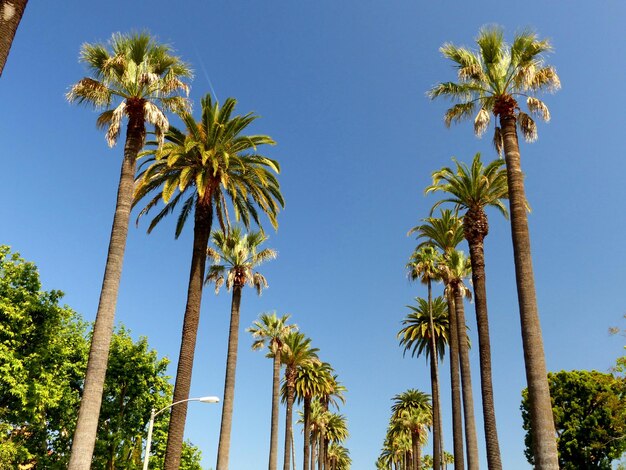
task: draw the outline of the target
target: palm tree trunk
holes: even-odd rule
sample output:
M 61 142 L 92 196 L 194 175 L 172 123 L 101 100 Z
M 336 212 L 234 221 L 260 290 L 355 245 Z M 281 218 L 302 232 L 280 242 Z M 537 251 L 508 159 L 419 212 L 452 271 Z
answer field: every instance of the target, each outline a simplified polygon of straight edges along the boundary
M 303 435 L 304 439 L 303 450 L 303 470 L 309 470 L 310 446 L 310 419 L 311 401 L 311 397 L 304 397 L 304 428 Z
M 26 7 L 28 0 L 0 0 L 0 76 L 1 76 L 7 60 L 14 37 Z
M 81 403 L 73 439 L 68 470 L 86 470 L 90 468 L 94 449 L 110 346 L 127 237 L 129 220 L 131 209 L 137 155 L 144 145 L 145 131 L 143 116 L 129 119 L 123 159 L 118 188 L 116 205 L 98 308 L 94 325 Z
M 226 371 L 225 378 L 224 396 L 217 460 L 216 470 L 228 470 L 229 464 L 229 452 L 234 402 L 238 341 L 238 337 L 240 317 L 240 306 L 242 290 L 242 285 L 234 285 L 233 290 L 231 308 L 231 316 L 228 347 Z
M 294 395 L 294 390 L 293 385 L 289 384 L 289 379 L 286 377 L 287 381 L 287 392 L 286 415 L 285 435 L 284 454 L 283 470 L 290 470 L 291 452 L 291 445 L 293 437 L 292 434 L 292 419 Z M 286 376 L 290 374 L 292 373 L 289 369 L 286 373 Z
M 310 466 L 311 470 L 314 470 L 317 457 L 317 432 L 312 433 L 311 446 L 311 459 Z
M 318 445 L 318 470 L 323 470 L 323 466 L 325 458 L 324 453 L 324 434 L 322 431 L 319 436 Z
M 488 466 L 489 470 L 502 470 L 501 459 L 497 432 L 493 394 L 491 362 L 490 342 L 486 296 L 486 286 L 483 242 L 475 240 L 469 241 L 473 285 L 479 344 L 482 402 Z
M 279 427 L 279 406 L 280 384 L 281 352 L 279 348 L 274 355 L 273 364 L 273 375 L 272 398 L 271 430 L 270 441 L 270 452 L 268 470 L 277 470 L 278 437 Z
M 442 438 L 442 432 L 440 406 L 440 396 L 438 375 L 437 352 L 434 335 L 434 327 L 432 315 L 432 287 L 430 279 L 428 282 L 428 304 L 429 316 L 430 338 L 430 364 L 433 408 L 433 470 L 440 470 L 442 463 L 442 451 L 443 447 Z
M 452 416 L 453 420 L 453 438 L 454 470 L 465 470 L 463 450 L 463 430 L 461 396 L 459 372 L 459 361 L 458 340 L 459 330 L 455 308 L 455 304 L 451 290 L 451 286 L 447 285 L 447 300 L 449 316 L 450 343 L 450 362 L 451 384 Z
M 467 470 L 478 470 L 479 466 L 478 459 L 478 449 L 474 410 L 472 384 L 470 366 L 468 342 L 466 336 L 466 323 L 464 313 L 464 306 L 462 294 L 456 285 L 454 290 L 455 302 L 455 309 L 457 328 L 457 337 L 460 360 L 463 400 L 464 419 L 467 453 Z
M 415 470 L 421 470 L 422 468 L 421 444 L 418 434 L 418 441 L 417 446 L 415 451 L 416 455 L 416 463 Z
M 186 306 L 183 325 L 180 351 L 173 397 L 173 403 L 188 399 L 191 382 L 196 340 L 199 321 L 206 260 L 206 253 L 212 225 L 212 206 L 204 201 L 210 201 L 210 193 L 206 190 L 204 200 L 196 202 L 193 247 Z M 179 470 L 187 408 L 187 402 L 173 406 L 169 423 L 167 443 L 164 464 L 164 470 Z
M 533 439 L 533 452 L 536 468 L 543 470 L 558 470 L 558 455 L 555 430 L 546 368 L 544 351 L 536 298 L 530 240 L 525 202 L 526 200 L 516 128 L 516 121 L 513 115 L 501 116 L 500 122 L 503 134 L 508 186 L 516 278 L 527 383 L 529 394 L 531 424 Z

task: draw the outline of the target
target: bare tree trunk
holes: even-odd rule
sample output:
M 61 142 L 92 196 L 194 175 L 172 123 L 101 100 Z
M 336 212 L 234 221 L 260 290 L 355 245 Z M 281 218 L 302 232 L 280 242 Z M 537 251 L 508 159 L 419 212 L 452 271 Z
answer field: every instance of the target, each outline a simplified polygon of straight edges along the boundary
M 542 336 L 537 305 L 532 262 L 530 237 L 525 203 L 526 199 L 521 164 L 515 117 L 511 115 L 500 118 L 503 135 L 507 174 L 516 278 L 526 373 L 529 396 L 529 403 L 533 443 L 533 453 L 536 468 L 542 470 L 555 470 L 559 468 L 555 429 L 548 383 Z
M 292 435 L 292 419 L 294 395 L 293 385 L 287 384 L 287 392 L 286 415 L 285 434 L 284 455 L 283 470 L 290 470 L 291 453 L 293 436 Z M 286 375 L 293 373 L 290 371 L 286 371 Z
M 463 429 L 461 397 L 461 387 L 459 373 L 459 349 L 458 347 L 459 329 L 453 296 L 449 284 L 446 293 L 449 315 L 449 323 L 450 337 L 449 341 L 450 349 L 451 396 L 452 403 L 453 433 L 454 470 L 462 470 L 465 468 L 463 451 Z
M 28 0 L 0 0 L 0 77 L 1 77 L 18 27 L 27 4 Z
M 136 117 L 129 120 L 118 189 L 116 205 L 99 303 L 94 326 L 83 392 L 75 431 L 72 443 L 69 470 L 86 470 L 90 468 L 95 443 L 111 339 L 127 237 L 129 220 L 133 195 L 133 189 L 137 155 L 144 145 L 145 129 L 143 118 Z
M 268 470 L 277 470 L 278 437 L 279 425 L 279 406 L 280 384 L 281 352 L 278 348 L 273 360 L 273 375 L 272 398 L 271 430 L 270 441 L 270 453 Z
M 436 346 L 434 336 L 434 328 L 432 314 L 432 289 L 431 282 L 429 279 L 428 284 L 428 304 L 429 316 L 430 338 L 430 365 L 432 393 L 433 417 L 433 469 L 440 470 L 442 465 L 442 451 L 443 447 L 441 414 L 440 409 L 440 398 L 438 368 L 438 359 Z
M 460 360 L 463 400 L 464 418 L 467 454 L 467 466 L 468 470 L 479 470 L 478 455 L 478 447 L 475 420 L 472 385 L 469 354 L 469 348 L 466 333 L 466 323 L 464 313 L 464 309 L 463 298 L 457 285 L 454 290 L 455 300 L 455 311 L 457 319 L 458 331 L 457 337 Z
M 231 308 L 231 316 L 226 369 L 224 395 L 217 460 L 217 470 L 228 470 L 229 466 L 229 452 L 232 424 L 232 419 L 234 403 L 238 342 L 238 338 L 240 317 L 240 306 L 242 290 L 242 285 L 234 285 L 233 290 Z
M 173 397 L 173 403 L 189 398 L 199 319 L 206 262 L 206 254 L 212 223 L 212 206 L 202 201 L 198 201 L 195 208 L 194 239 L 186 308 L 185 310 L 180 351 Z M 164 465 L 164 470 L 179 470 L 187 409 L 187 402 L 173 406 L 169 423 L 168 434 Z M 210 201 L 210 192 L 206 191 L 204 200 Z
M 303 435 L 304 439 L 303 450 L 303 470 L 309 470 L 310 446 L 310 417 L 311 401 L 311 397 L 304 397 L 304 424 Z

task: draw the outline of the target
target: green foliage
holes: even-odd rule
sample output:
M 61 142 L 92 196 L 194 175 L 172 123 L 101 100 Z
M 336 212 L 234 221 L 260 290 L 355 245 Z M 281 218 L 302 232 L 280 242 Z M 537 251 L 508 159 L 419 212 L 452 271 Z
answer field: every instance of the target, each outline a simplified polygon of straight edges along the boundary
M 432 456 L 428 455 L 425 455 L 423 459 L 422 468 L 425 470 L 432 469 L 433 467 L 433 460 Z M 454 456 L 446 451 L 444 451 L 444 462 L 447 464 L 453 464 L 454 462 Z
M 58 306 L 63 293 L 59 291 L 42 291 L 36 266 L 11 253 L 9 247 L 0 245 L 0 470 L 16 468 L 20 465 L 36 464 L 37 468 L 65 469 L 69 458 L 70 440 L 74 430 L 88 354 L 87 324 L 70 308 Z M 123 327 L 115 332 L 112 340 L 96 446 L 92 469 L 141 469 L 142 445 L 151 408 L 162 408 L 171 402 L 172 388 L 166 375 L 167 359 L 158 359 L 156 351 L 150 349 L 144 337 L 135 342 Z M 151 468 L 162 468 L 167 420 L 162 418 L 156 422 Z M 189 443 L 184 446 L 182 469 L 200 470 L 200 451 Z
M 559 464 L 562 469 L 571 470 L 585 468 L 610 469 L 612 461 L 619 458 L 626 452 L 626 379 L 609 374 L 592 371 L 562 371 L 548 374 L 549 384 L 556 430 L 558 435 Z M 529 462 L 533 464 L 532 445 L 532 431 L 530 427 L 530 418 L 528 392 L 524 389 L 521 408 L 526 434 L 525 441 L 526 447 L 525 454 Z

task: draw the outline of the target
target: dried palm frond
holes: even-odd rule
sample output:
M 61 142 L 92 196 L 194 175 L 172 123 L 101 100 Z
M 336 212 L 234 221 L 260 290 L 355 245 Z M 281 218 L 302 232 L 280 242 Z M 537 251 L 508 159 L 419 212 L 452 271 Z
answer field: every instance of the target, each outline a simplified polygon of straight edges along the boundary
M 527 114 L 520 111 L 517 117 L 517 124 L 524 137 L 527 142 L 532 142 L 536 141 L 538 137 L 537 128 L 535 121 Z
M 108 129 L 106 135 L 106 140 L 109 147 L 113 147 L 117 141 L 120 133 L 121 123 L 123 117 L 125 113 L 126 104 L 125 100 L 118 105 L 118 107 L 112 112 L 111 116 Z
M 490 113 L 482 107 L 476 116 L 474 123 L 474 132 L 478 137 L 482 137 L 486 130 L 490 121 Z
M 164 141 L 164 133 L 169 129 L 169 123 L 166 117 L 162 112 L 156 105 L 149 101 L 145 101 L 144 105 L 144 109 L 145 117 L 146 121 L 154 125 L 155 127 L 155 134 L 157 138 L 158 146 L 162 146 Z
M 532 114 L 540 117 L 546 122 L 550 121 L 550 113 L 548 107 L 540 100 L 536 98 L 532 97 L 528 97 L 527 104 L 528 108 Z
M 501 157 L 502 155 L 504 143 L 503 142 L 503 137 L 502 132 L 500 127 L 496 126 L 495 129 L 493 139 L 493 144 L 496 150 L 497 154 Z

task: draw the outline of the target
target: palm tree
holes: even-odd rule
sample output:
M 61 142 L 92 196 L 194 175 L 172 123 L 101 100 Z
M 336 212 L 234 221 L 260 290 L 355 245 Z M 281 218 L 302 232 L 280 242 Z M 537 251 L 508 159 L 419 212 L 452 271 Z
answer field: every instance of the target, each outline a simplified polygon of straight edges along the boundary
M 351 458 L 350 458 L 348 449 L 338 443 L 334 442 L 329 445 L 328 454 L 328 459 L 330 466 L 330 470 L 349 470 L 352 462 Z
M 412 446 L 413 470 L 421 470 L 421 446 L 426 438 L 427 427 L 432 423 L 432 408 L 430 400 L 430 396 L 415 389 L 410 389 L 393 397 L 394 403 L 392 407 L 392 421 L 407 429 L 410 433 Z
M 502 28 L 496 27 L 483 27 L 477 37 L 478 52 L 445 43 L 441 49 L 442 55 L 456 63 L 459 83 L 448 82 L 437 85 L 429 93 L 431 98 L 442 96 L 459 102 L 446 112 L 445 120 L 447 125 L 468 118 L 478 111 L 474 123 L 475 134 L 481 135 L 488 127 L 491 112 L 501 125 L 495 127 L 494 142 L 499 153 L 504 150 L 507 173 L 516 277 L 526 372 L 529 393 L 531 422 L 534 431 L 533 452 L 538 469 L 558 469 L 558 453 L 545 362 L 545 357 L 536 299 L 526 207 L 526 201 L 517 132 L 518 126 L 526 140 L 531 142 L 537 139 L 536 124 L 530 115 L 521 111 L 517 100 L 525 97 L 529 113 L 549 122 L 550 116 L 548 107 L 535 96 L 542 91 L 557 91 L 560 87 L 560 80 L 554 67 L 545 64 L 542 54 L 553 50 L 549 40 L 539 40 L 534 32 L 526 31 L 516 35 L 510 47 L 504 41 Z
M 329 446 L 333 443 L 342 443 L 348 438 L 349 432 L 348 434 L 347 421 L 345 416 L 337 413 L 329 412 L 326 423 L 325 431 L 323 436 L 325 449 L 323 462 L 324 466 L 324 470 L 329 470 L 330 466 L 328 450 Z
M 485 166 L 481 162 L 479 152 L 474 157 L 471 167 L 454 159 L 456 170 L 446 167 L 432 174 L 433 184 L 426 188 L 426 193 L 441 191 L 447 193 L 446 198 L 439 201 L 433 206 L 433 210 L 441 204 L 447 202 L 455 204 L 458 209 L 467 209 L 463 219 L 464 236 L 468 242 L 470 251 L 475 299 L 475 305 L 478 331 L 483 411 L 488 463 L 490 469 L 501 469 L 501 460 L 497 432 L 493 396 L 490 343 L 486 297 L 486 289 L 484 257 L 484 241 L 489 229 L 485 207 L 492 206 L 496 208 L 506 217 L 508 213 L 501 200 L 507 197 L 507 188 L 506 173 L 502 167 L 503 161 L 498 159 Z
M 422 283 L 427 285 L 428 291 L 428 310 L 430 326 L 429 340 L 431 341 L 430 351 L 435 351 L 435 334 L 432 316 L 432 280 L 439 280 L 439 274 L 437 266 L 440 260 L 440 256 L 436 249 L 431 245 L 427 245 L 415 250 L 406 266 L 409 270 L 408 277 L 414 281 L 419 279 Z M 443 437 L 438 374 L 437 354 L 431 354 L 431 377 L 433 404 L 433 451 L 435 466 L 437 470 L 441 469 L 441 454 L 443 451 Z
M 478 470 L 478 450 L 473 401 L 472 383 L 471 379 L 469 355 L 469 339 L 462 339 L 461 332 L 467 329 L 464 313 L 463 298 L 471 298 L 470 290 L 464 285 L 463 280 L 471 274 L 471 261 L 467 259 L 462 251 L 450 250 L 441 266 L 442 276 L 446 281 L 446 295 L 451 297 L 454 314 L 450 316 L 452 322 L 457 324 L 454 333 L 451 326 L 451 343 L 457 345 L 460 363 L 464 409 L 464 421 L 466 435 L 468 470 Z M 455 456 L 455 466 L 457 461 Z
M 304 334 L 297 332 L 291 332 L 285 337 L 284 344 L 284 348 L 281 357 L 282 362 L 286 367 L 284 379 L 284 393 L 283 397 L 286 404 L 286 415 L 285 438 L 283 470 L 290 470 L 291 448 L 293 441 L 292 420 L 293 422 L 293 404 L 295 396 L 295 383 L 297 375 L 297 367 L 313 363 L 318 365 L 320 362 L 317 355 L 318 349 L 310 347 L 311 339 L 306 338 Z
M 207 250 L 214 214 L 224 232 L 230 227 L 230 218 L 226 199 L 228 195 L 235 215 L 248 229 L 251 217 L 259 226 L 257 206 L 266 214 L 273 226 L 277 227 L 276 215 L 284 202 L 274 173 L 280 172 L 276 162 L 258 153 L 258 146 L 275 143 L 270 137 L 263 135 L 241 135 L 257 117 L 254 113 L 232 116 L 236 103 L 236 99 L 228 98 L 222 107 L 207 94 L 202 100 L 202 117 L 197 123 L 189 112 L 180 115 L 186 127 L 186 134 L 172 127 L 166 136 L 167 142 L 162 149 L 151 149 L 147 154 L 150 158 L 143 164 L 147 166 L 138 176 L 135 194 L 135 204 L 153 191 L 157 192 L 141 212 L 140 216 L 147 214 L 162 199 L 165 205 L 148 226 L 148 233 L 167 215 L 173 212 L 178 203 L 184 200 L 176 226 L 175 236 L 179 236 L 189 215 L 194 212 L 194 231 L 191 264 L 178 365 L 173 398 L 174 402 L 187 399 L 189 394 L 205 272 Z M 164 466 L 166 470 L 178 470 L 187 408 L 183 403 L 172 408 Z
M 251 232 L 244 235 L 240 227 L 236 227 L 226 234 L 220 231 L 214 231 L 212 236 L 215 249 L 208 247 L 207 254 L 213 263 L 206 278 L 207 283 L 214 282 L 217 295 L 221 286 L 225 283 L 228 290 L 232 290 L 231 317 L 230 324 L 223 405 L 217 461 L 217 470 L 228 470 L 229 449 L 232 425 L 237 357 L 241 297 L 243 288 L 246 284 L 256 288 L 258 295 L 267 285 L 267 281 L 263 275 L 252 270 L 265 261 L 276 258 L 277 254 L 275 250 L 265 249 L 259 251 L 259 247 L 268 238 L 261 232 Z
M 7 60 L 14 37 L 26 7 L 28 0 L 0 0 L 0 78 Z
M 84 44 L 81 49 L 80 60 L 86 63 L 92 75 L 82 79 L 71 88 L 67 95 L 69 101 L 91 105 L 97 109 L 104 109 L 96 121 L 99 128 L 109 126 L 105 137 L 110 147 L 118 140 L 123 118 L 127 117 L 126 139 L 117 196 L 116 205 L 100 298 L 92 335 L 92 340 L 80 409 L 72 446 L 69 469 L 89 469 L 94 448 L 98 421 L 121 274 L 130 214 L 137 157 L 145 142 L 145 123 L 154 124 L 159 143 L 169 124 L 161 109 L 168 111 L 178 111 L 188 107 L 188 101 L 178 94 L 179 90 L 188 94 L 188 86 L 180 80 L 191 77 L 191 72 L 187 65 L 173 55 L 170 46 L 157 44 L 154 39 L 145 33 L 128 35 L 114 34 L 110 41 L 110 50 L 103 44 Z
M 447 297 L 450 325 L 450 363 L 454 453 L 455 457 L 454 464 L 456 469 L 464 469 L 463 442 L 463 427 L 461 404 L 461 386 L 459 376 L 459 352 L 457 331 L 461 330 L 464 326 L 457 326 L 457 319 L 454 306 L 454 300 L 448 288 L 448 281 L 446 276 L 442 276 L 447 292 Z M 410 230 L 408 236 L 417 232 L 417 238 L 422 240 L 418 247 L 433 245 L 442 250 L 443 257 L 438 268 L 444 265 L 448 258 L 448 253 L 455 248 L 463 239 L 463 228 L 460 219 L 449 209 L 441 210 L 441 217 L 430 217 L 423 219 L 423 223 Z M 472 418 L 467 427 L 474 430 L 473 436 L 474 440 L 468 435 L 468 465 L 471 470 L 477 470 L 477 448 L 471 448 L 469 443 L 476 443 L 475 424 Z M 466 403 L 465 407 L 472 406 L 471 416 L 473 417 L 473 403 Z M 470 374 L 467 369 L 464 374 Z
M 284 343 L 286 337 L 289 333 L 297 331 L 297 325 L 289 325 L 288 322 L 290 315 L 284 315 L 278 318 L 275 312 L 271 314 L 265 313 L 260 315 L 259 320 L 255 321 L 252 327 L 246 329 L 255 339 L 252 348 L 253 350 L 262 349 L 266 344 L 269 350 L 268 357 L 273 358 L 273 376 L 271 426 L 270 441 L 270 450 L 268 470 L 277 470 L 278 440 L 278 431 L 280 380 L 281 354 L 285 346 Z

